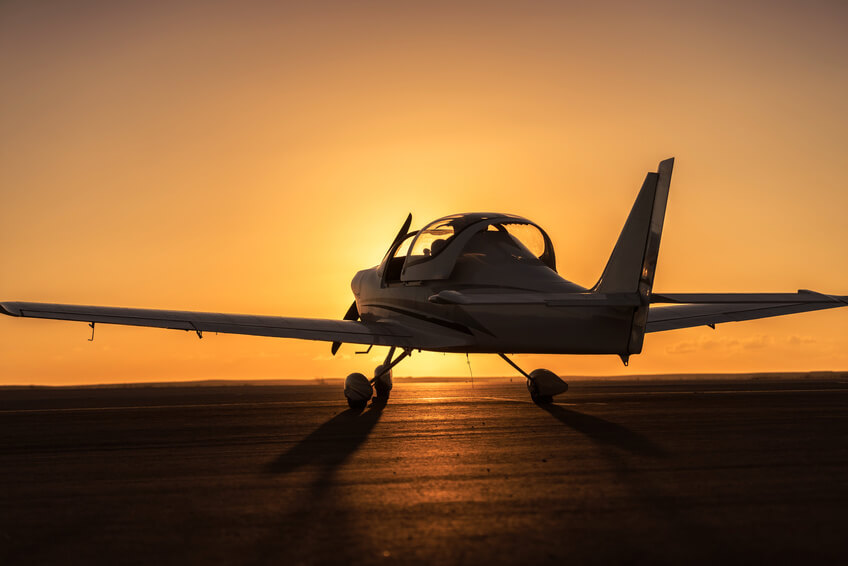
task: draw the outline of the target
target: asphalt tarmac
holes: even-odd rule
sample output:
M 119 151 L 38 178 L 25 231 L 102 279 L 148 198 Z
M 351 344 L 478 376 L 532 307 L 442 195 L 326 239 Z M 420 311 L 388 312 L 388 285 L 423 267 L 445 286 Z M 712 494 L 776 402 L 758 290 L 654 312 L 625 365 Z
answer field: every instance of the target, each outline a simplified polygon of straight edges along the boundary
M 532 405 L 522 382 L 454 383 L 397 382 L 389 403 L 357 413 L 348 410 L 338 386 L 252 386 L 2 390 L 0 400 L 0 564 L 426 564 L 789 563 L 848 564 L 848 379 L 839 376 L 829 380 L 748 380 L 713 382 L 577 383 L 552 406 Z

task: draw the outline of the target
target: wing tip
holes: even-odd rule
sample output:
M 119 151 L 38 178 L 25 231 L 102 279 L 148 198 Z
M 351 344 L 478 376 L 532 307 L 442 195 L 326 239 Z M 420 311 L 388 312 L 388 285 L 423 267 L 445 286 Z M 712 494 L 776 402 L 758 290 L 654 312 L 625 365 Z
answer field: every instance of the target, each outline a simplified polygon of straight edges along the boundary
M 16 307 L 15 303 L 7 302 L 0 302 L 0 313 L 10 316 L 20 317 L 21 315 L 20 309 Z

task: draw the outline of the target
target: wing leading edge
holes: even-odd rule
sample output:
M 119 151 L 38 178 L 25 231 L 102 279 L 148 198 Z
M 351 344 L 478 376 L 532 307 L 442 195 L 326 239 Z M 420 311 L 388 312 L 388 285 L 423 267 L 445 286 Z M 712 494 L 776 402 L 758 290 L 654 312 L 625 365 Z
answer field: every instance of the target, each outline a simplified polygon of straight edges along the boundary
M 322 319 L 211 313 L 182 311 L 20 302 L 2 302 L 0 306 L 0 313 L 12 316 L 85 322 L 152 327 L 193 331 L 198 333 L 211 332 L 326 341 L 406 347 L 412 347 L 413 336 L 405 327 L 387 322 L 375 322 L 371 323 Z
M 797 293 L 719 294 L 656 294 L 651 297 L 651 305 L 648 315 L 646 332 L 657 332 L 705 325 L 712 327 L 721 323 L 742 321 L 848 306 L 848 296 L 827 295 L 807 290 L 802 290 Z M 665 306 L 653 306 L 658 303 Z

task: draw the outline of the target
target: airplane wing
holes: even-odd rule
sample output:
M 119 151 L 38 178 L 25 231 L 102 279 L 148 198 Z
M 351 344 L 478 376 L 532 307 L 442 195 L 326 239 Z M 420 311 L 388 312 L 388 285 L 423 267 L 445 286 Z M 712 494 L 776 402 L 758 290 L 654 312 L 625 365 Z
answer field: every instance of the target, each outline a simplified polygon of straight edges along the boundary
M 713 327 L 720 323 L 749 320 L 839 307 L 848 306 L 848 296 L 827 295 L 807 290 L 802 290 L 797 293 L 665 294 L 655 294 L 650 297 L 651 302 L 645 332 L 656 332 L 704 325 Z M 446 290 L 430 297 L 428 301 L 439 304 L 469 306 L 530 305 L 565 308 L 572 307 L 637 307 L 641 304 L 639 296 L 634 293 L 463 293 L 451 290 Z
M 211 313 L 164 310 L 19 302 L 2 302 L 0 306 L 0 313 L 11 316 L 152 327 L 193 331 L 201 337 L 203 332 L 209 332 L 306 339 L 311 340 L 406 347 L 412 347 L 413 335 L 405 327 L 389 322 L 359 322 L 355 321 Z
M 807 290 L 802 290 L 797 293 L 719 294 L 656 294 L 651 297 L 651 305 L 648 315 L 646 332 L 657 332 L 705 325 L 712 327 L 719 323 L 742 321 L 847 306 L 848 296 L 827 295 Z M 665 303 L 665 306 L 653 306 L 657 303 Z

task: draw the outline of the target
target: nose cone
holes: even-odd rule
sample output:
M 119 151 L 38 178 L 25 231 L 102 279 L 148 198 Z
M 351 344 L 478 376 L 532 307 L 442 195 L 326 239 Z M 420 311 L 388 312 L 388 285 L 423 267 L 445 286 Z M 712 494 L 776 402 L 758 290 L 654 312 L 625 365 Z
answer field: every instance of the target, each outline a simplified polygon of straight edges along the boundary
M 362 284 L 363 280 L 369 272 L 374 271 L 370 269 L 365 269 L 367 270 L 362 270 L 356 273 L 351 282 L 351 288 L 354 296 L 359 297 L 362 289 Z

